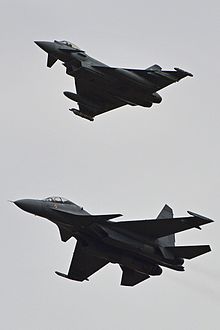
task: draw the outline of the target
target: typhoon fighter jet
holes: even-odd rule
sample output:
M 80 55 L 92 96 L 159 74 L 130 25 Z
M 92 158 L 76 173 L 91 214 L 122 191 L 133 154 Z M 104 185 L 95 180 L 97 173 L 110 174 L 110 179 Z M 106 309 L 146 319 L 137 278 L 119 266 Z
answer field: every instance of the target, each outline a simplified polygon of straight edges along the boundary
M 89 120 L 93 121 L 94 117 L 101 114 L 125 105 L 151 107 L 153 103 L 159 103 L 163 100 L 157 92 L 167 86 L 182 79 L 187 76 L 192 76 L 192 74 L 176 67 L 173 71 L 164 71 L 160 66 L 156 64 L 145 69 L 127 69 L 114 67 L 110 67 L 89 56 L 80 48 L 68 41 L 58 41 L 54 40 L 54 42 L 40 41 L 34 41 L 38 46 L 48 53 L 47 66 L 51 68 L 57 60 L 61 60 L 66 68 L 66 73 L 75 78 L 75 82 L 77 94 L 72 92 L 67 91 L 63 92 L 66 97 L 78 103 L 79 109 L 74 108 L 70 109 L 74 114 Z
M 166 204 L 156 219 L 152 220 L 137 220 L 116 222 L 110 220 L 122 216 L 118 214 L 91 215 L 82 208 L 70 201 L 60 197 L 49 197 L 43 200 L 29 199 L 18 200 L 14 202 L 17 206 L 25 211 L 47 219 L 51 221 L 57 225 L 59 229 L 61 240 L 65 242 L 71 238 L 72 236 L 76 238 L 77 242 L 69 270 L 67 275 L 57 272 L 56 274 L 71 280 L 80 281 L 88 280 L 91 275 L 109 263 L 117 263 L 121 268 L 122 272 L 121 285 L 128 286 L 133 286 L 153 276 L 161 275 L 163 266 L 178 271 L 184 271 L 183 263 L 185 259 L 191 259 L 208 252 L 211 250 L 209 245 L 181 246 L 175 246 L 175 233 L 194 228 L 202 229 L 199 227 L 212 221 L 212 220 L 189 211 L 190 216 L 186 217 L 173 218 L 173 213 L 171 208 Z

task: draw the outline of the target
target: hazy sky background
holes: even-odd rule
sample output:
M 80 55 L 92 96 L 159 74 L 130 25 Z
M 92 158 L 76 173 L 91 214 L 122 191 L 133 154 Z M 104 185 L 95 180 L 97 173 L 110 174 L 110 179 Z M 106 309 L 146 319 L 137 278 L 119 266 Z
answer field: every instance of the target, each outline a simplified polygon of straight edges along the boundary
M 219 20 L 220 8 L 219 1 L 132 1 L 61 1 L 26 0 L 17 1 L 1 0 L 0 7 L 1 63 L 1 117 L 0 126 L 1 160 L 0 164 L 1 248 L 1 328 L 9 330 L 68 329 L 131 330 L 135 329 L 184 330 L 219 330 L 220 270 L 220 226 L 219 222 L 220 204 L 220 166 L 219 143 L 220 135 L 219 84 L 220 71 Z M 7 201 L 23 198 L 43 198 L 52 195 L 60 195 L 70 199 L 92 213 L 124 213 L 124 219 L 143 219 L 155 217 L 166 202 L 173 208 L 176 216 L 185 216 L 188 209 L 215 219 L 214 223 L 203 227 L 202 231 L 194 230 L 177 234 L 177 244 L 210 244 L 213 251 L 186 263 L 186 272 L 180 273 L 164 269 L 163 276 L 153 278 L 133 288 L 119 287 L 121 272 L 118 265 L 109 265 L 91 277 L 90 282 L 80 283 L 60 278 L 54 274 L 55 270 L 67 273 L 75 243 L 74 238 L 66 243 L 61 242 L 56 226 L 19 210 Z M 73 79 L 65 74 L 65 69 L 58 61 L 51 70 L 46 67 L 46 54 L 32 41 L 65 39 L 76 43 L 90 55 L 112 66 L 145 68 L 156 63 L 165 69 L 182 68 L 193 73 L 193 78 L 187 78 L 160 91 L 164 101 L 148 110 L 140 107 L 134 108 L 127 106 L 97 117 L 92 123 L 72 115 L 67 109 L 75 104 L 63 96 L 62 91 L 74 89 Z

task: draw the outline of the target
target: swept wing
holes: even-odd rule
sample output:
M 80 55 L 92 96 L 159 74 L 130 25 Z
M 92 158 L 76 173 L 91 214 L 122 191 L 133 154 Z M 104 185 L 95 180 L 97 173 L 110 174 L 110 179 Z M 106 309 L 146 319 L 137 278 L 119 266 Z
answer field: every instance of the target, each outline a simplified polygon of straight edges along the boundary
M 87 280 L 89 276 L 90 276 L 106 265 L 107 265 L 109 261 L 92 255 L 89 252 L 90 248 L 89 246 L 85 246 L 80 242 L 82 241 L 78 240 L 76 246 L 71 263 L 68 274 L 66 275 L 59 272 L 56 272 L 56 274 L 72 280 L 81 281 Z
M 144 236 L 149 236 L 155 238 L 166 236 L 179 232 L 193 228 L 197 228 L 200 229 L 200 226 L 214 221 L 210 219 L 189 211 L 188 213 L 193 216 L 189 217 L 173 218 L 172 221 L 167 221 L 168 219 L 147 220 L 133 221 L 125 221 L 114 223 L 112 223 L 113 228 L 121 230 L 126 230 L 139 235 Z
M 126 286 L 133 286 L 151 277 L 147 274 L 141 273 L 123 266 L 120 266 L 122 270 L 122 272 L 121 285 Z
M 76 91 L 82 101 L 79 100 L 78 104 L 79 106 L 79 110 L 83 113 L 91 116 L 92 117 L 117 108 L 127 104 L 126 103 L 118 99 L 112 95 L 107 93 L 107 89 L 104 89 L 102 84 L 100 84 L 100 80 L 93 75 L 91 80 L 87 73 L 82 71 L 82 72 L 79 76 L 75 78 Z M 96 86 L 96 88 L 93 87 Z

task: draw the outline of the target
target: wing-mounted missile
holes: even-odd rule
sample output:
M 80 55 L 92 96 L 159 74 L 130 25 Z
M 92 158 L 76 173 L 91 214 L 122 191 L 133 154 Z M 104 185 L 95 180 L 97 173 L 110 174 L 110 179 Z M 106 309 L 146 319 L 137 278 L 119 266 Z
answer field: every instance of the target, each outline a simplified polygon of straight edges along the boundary
M 82 281 L 82 280 L 74 278 L 74 279 L 71 277 L 69 277 L 71 276 L 66 274 L 56 271 L 55 272 L 58 276 L 63 277 L 70 280 L 81 281 Z M 87 278 L 84 280 L 89 281 L 89 279 Z
M 93 121 L 94 121 L 94 117 L 91 116 L 86 114 L 75 108 L 71 108 L 68 110 L 74 113 L 74 114 L 88 120 Z
M 77 115 L 85 119 L 92 121 L 95 119 L 93 118 L 95 114 L 99 109 L 91 102 L 81 97 L 77 94 L 72 92 L 66 91 L 62 92 L 65 96 L 73 101 L 77 102 L 81 107 L 85 108 L 85 110 L 88 110 L 87 113 L 84 112 L 80 110 L 74 108 L 68 109 L 71 111 L 76 115 Z M 94 115 L 91 114 L 95 113 L 94 114 Z

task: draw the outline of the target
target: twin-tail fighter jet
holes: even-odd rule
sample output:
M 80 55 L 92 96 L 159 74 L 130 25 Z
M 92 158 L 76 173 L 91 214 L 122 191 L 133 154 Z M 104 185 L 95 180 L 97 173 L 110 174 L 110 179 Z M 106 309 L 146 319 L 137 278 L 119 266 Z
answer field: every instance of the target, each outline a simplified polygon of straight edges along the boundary
M 94 117 L 101 114 L 125 105 L 151 107 L 153 103 L 159 103 L 163 100 L 157 92 L 167 86 L 182 79 L 187 76 L 192 76 L 192 74 L 176 67 L 173 71 L 164 71 L 160 66 L 156 64 L 146 69 L 127 69 L 114 67 L 110 67 L 91 57 L 78 47 L 70 42 L 66 41 L 60 41 L 54 40 L 54 42 L 42 41 L 34 41 L 38 46 L 48 53 L 47 66 L 51 68 L 57 60 L 61 60 L 66 68 L 66 73 L 74 77 L 77 94 L 66 90 L 63 94 L 68 98 L 78 103 L 79 110 L 74 108 L 70 109 L 74 114 L 89 120 L 93 121 Z
M 70 201 L 60 197 L 50 197 L 43 200 L 27 199 L 18 200 L 14 202 L 17 206 L 25 211 L 47 219 L 51 221 L 57 225 L 59 229 L 61 240 L 65 242 L 71 238 L 72 236 L 76 238 L 77 242 L 69 270 L 67 275 L 57 272 L 55 273 L 70 280 L 81 281 L 87 280 L 90 276 L 109 263 L 117 263 L 121 268 L 122 272 L 121 285 L 128 286 L 133 286 L 153 276 L 161 275 L 163 266 L 178 271 L 184 271 L 184 259 L 191 259 L 208 252 L 211 250 L 209 245 L 181 246 L 175 246 L 175 233 L 194 228 L 201 229 L 200 226 L 210 223 L 212 220 L 189 211 L 190 216 L 186 217 L 173 218 L 173 210 L 166 204 L 156 219 L 152 220 L 125 221 L 117 222 L 110 220 L 122 216 L 118 214 L 91 215 L 82 208 Z

